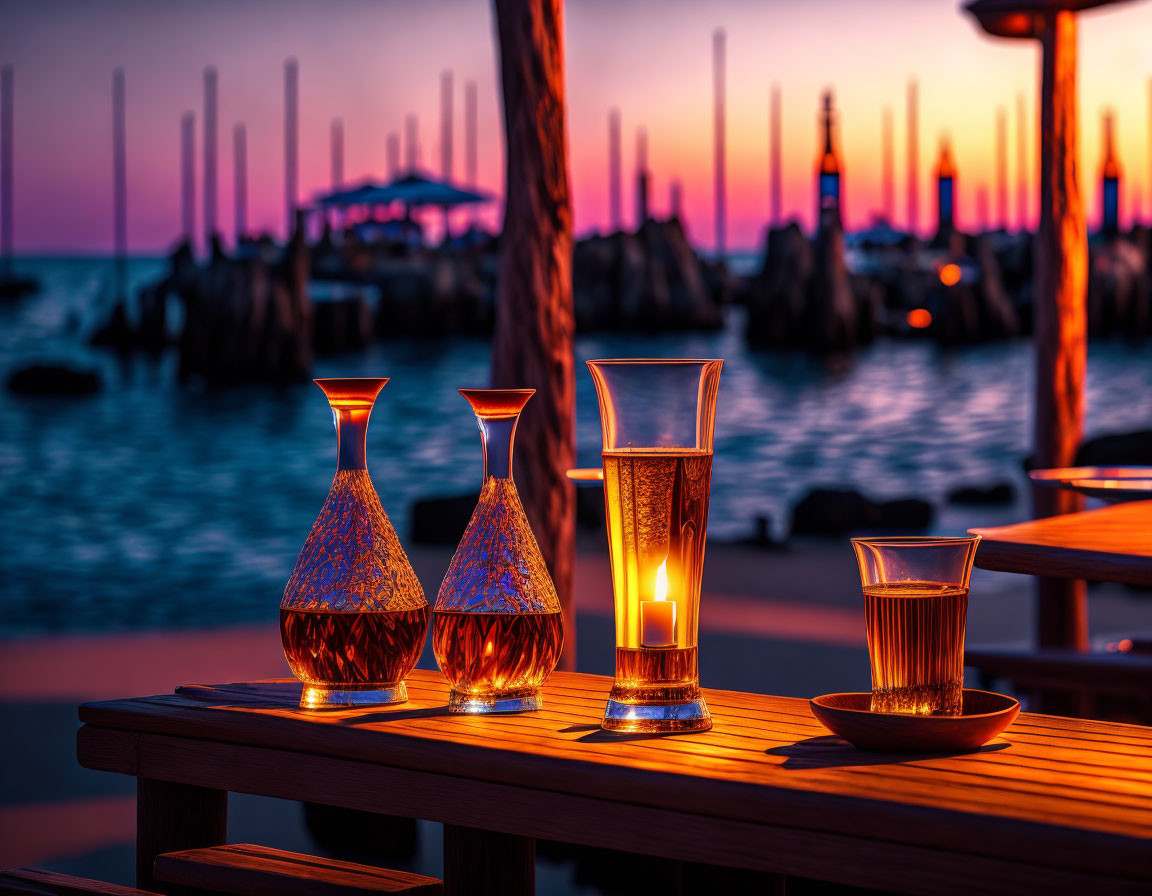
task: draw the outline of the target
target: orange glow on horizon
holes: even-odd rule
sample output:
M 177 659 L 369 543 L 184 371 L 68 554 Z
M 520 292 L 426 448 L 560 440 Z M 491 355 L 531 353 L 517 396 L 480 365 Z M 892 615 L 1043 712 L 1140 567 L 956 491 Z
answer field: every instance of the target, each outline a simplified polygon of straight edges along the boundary
M 939 276 L 940 281 L 944 286 L 949 287 L 953 286 L 960 282 L 962 274 L 961 268 L 956 263 L 948 263 L 941 268 Z
M 908 325 L 916 329 L 923 329 L 928 327 L 932 322 L 932 315 L 927 309 L 921 308 L 917 308 L 908 312 L 906 319 Z

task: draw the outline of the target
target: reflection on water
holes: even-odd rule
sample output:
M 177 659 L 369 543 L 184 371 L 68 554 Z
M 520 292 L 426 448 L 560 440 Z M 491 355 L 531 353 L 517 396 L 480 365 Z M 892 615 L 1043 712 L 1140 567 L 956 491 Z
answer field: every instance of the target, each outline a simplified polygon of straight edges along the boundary
M 81 345 L 108 263 L 88 260 L 25 263 L 47 287 L 38 298 L 0 308 L 0 376 L 24 360 L 67 357 L 100 366 L 108 386 L 100 395 L 81 399 L 25 400 L 0 391 L 0 634 L 47 630 L 169 626 L 273 618 L 292 564 L 326 495 L 335 466 L 335 440 L 324 395 L 311 383 L 279 389 L 248 387 L 219 392 L 175 385 L 172 358 L 123 364 Z M 814 484 L 855 484 L 877 497 L 916 494 L 938 500 L 956 483 L 1011 479 L 1020 484 L 1019 458 L 1028 451 L 1032 356 L 1026 341 L 942 351 L 926 343 L 883 343 L 833 365 L 796 354 L 753 354 L 743 348 L 738 311 L 725 331 L 704 334 L 602 335 L 579 338 L 576 357 L 647 356 L 723 357 L 709 532 L 715 537 L 738 537 L 750 531 L 752 516 L 768 513 L 781 531 L 789 506 Z M 316 376 L 384 375 L 392 378 L 377 404 L 369 434 L 369 463 L 378 491 L 403 540 L 407 535 L 410 502 L 418 496 L 479 490 L 481 468 L 474 420 L 456 388 L 487 384 L 489 345 L 481 340 L 380 344 L 364 354 L 318 361 Z M 1088 432 L 1144 427 L 1152 417 L 1152 355 L 1146 347 L 1094 344 L 1089 357 Z M 579 462 L 597 464 L 601 434 L 593 385 L 581 362 L 577 368 Z M 972 519 L 953 513 L 940 521 L 944 528 L 1005 520 L 1005 511 L 980 508 Z M 136 281 L 161 271 L 160 262 L 133 261 Z

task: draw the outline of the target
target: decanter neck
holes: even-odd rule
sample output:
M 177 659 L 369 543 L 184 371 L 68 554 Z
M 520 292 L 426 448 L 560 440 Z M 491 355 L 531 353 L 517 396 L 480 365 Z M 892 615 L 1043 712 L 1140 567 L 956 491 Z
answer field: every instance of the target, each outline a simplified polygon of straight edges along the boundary
M 338 440 L 338 462 L 337 471 L 366 470 L 366 433 L 373 405 L 379 393 L 388 382 L 388 378 L 336 378 L 332 379 L 318 379 L 314 381 L 324 392 L 331 407 Z
M 491 478 L 512 480 L 512 456 L 515 433 L 521 411 L 534 393 L 534 389 L 459 389 L 461 393 L 473 408 L 481 434 L 484 451 L 484 482 Z
M 484 452 L 484 480 L 491 478 L 512 479 L 512 458 L 515 433 L 519 418 L 519 414 L 508 417 L 486 417 L 477 415 L 477 423 L 481 433 Z
M 333 419 L 337 434 L 338 448 L 338 462 L 337 471 L 358 470 L 366 470 L 366 435 L 371 409 L 333 408 Z

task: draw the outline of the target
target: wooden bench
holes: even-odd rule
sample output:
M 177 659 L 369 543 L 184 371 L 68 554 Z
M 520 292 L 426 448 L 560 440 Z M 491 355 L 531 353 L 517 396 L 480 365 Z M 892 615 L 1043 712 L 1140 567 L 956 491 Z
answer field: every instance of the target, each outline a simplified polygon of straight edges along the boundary
M 84 896 L 84 894 L 98 894 L 98 896 L 157 896 L 157 894 L 133 888 L 51 872 L 33 869 L 16 869 L 0 872 L 0 894 L 27 896 Z
M 405 894 L 409 896 L 440 896 L 444 889 L 438 879 L 417 874 L 290 852 L 252 844 L 232 844 L 221 846 L 188 850 L 158 855 L 154 863 L 155 880 L 197 891 L 232 894 L 236 896 L 369 896 L 373 894 Z

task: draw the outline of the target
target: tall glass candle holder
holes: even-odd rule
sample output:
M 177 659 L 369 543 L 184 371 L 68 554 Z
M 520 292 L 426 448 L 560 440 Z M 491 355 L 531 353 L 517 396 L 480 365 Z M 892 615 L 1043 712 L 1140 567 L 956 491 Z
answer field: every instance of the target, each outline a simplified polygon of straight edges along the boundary
M 691 732 L 711 729 L 711 718 L 698 683 L 698 614 L 709 502 L 716 397 L 722 360 L 617 359 L 588 361 L 599 399 L 603 434 L 604 495 L 615 603 L 616 647 L 615 680 L 601 725 L 605 730 L 627 732 Z

